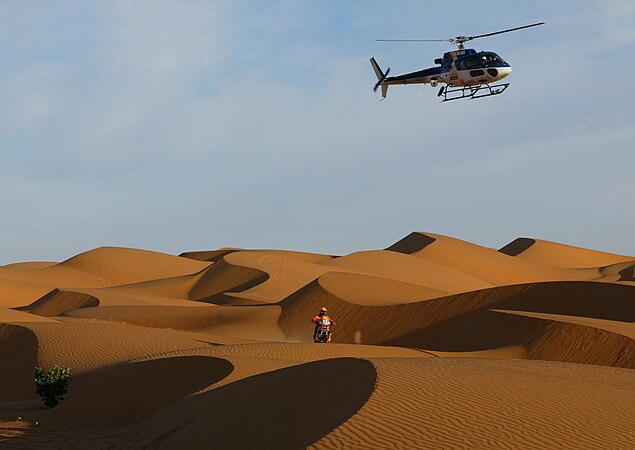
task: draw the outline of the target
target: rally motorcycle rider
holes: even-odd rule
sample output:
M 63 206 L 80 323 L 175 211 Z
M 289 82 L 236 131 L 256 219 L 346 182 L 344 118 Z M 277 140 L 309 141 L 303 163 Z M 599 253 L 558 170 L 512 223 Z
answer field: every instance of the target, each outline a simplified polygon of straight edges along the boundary
M 312 323 L 314 323 L 315 327 L 313 335 L 314 343 L 319 343 L 319 332 L 321 327 L 326 327 L 328 332 L 328 339 L 327 343 L 331 343 L 331 333 L 330 326 L 335 325 L 335 321 L 328 316 L 327 313 L 328 312 L 326 307 L 322 307 L 317 315 L 312 318 Z

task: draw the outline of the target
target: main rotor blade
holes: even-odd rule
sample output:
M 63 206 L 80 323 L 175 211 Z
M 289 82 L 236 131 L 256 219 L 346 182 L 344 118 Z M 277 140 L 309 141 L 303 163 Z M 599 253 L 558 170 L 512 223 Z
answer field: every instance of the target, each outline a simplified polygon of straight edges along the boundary
M 376 41 L 391 42 L 448 42 L 448 39 L 376 39 Z
M 529 25 L 514 28 L 496 32 L 479 35 L 466 37 L 466 40 L 472 40 L 478 38 L 491 36 L 509 32 L 518 30 L 537 26 L 545 24 L 545 22 L 539 22 L 541 23 L 536 23 Z
M 458 36 L 453 38 L 447 39 L 376 39 L 376 41 L 387 42 L 441 42 L 460 43 L 468 41 L 479 38 L 491 36 L 537 26 L 545 24 L 545 22 L 541 22 L 532 24 L 518 27 L 495 32 L 473 36 Z

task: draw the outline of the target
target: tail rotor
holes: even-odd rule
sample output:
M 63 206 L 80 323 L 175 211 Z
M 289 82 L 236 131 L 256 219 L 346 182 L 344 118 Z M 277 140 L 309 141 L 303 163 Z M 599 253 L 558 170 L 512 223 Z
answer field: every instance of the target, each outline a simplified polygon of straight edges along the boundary
M 378 81 L 374 86 L 373 91 L 376 92 L 379 87 L 382 86 L 382 97 L 385 98 L 387 94 L 388 84 L 383 84 L 387 77 L 390 72 L 390 68 L 387 68 L 385 74 L 381 69 L 373 57 L 370 61 L 372 67 L 377 77 Z
M 373 89 L 373 92 L 376 92 L 379 87 L 382 83 L 387 77 L 390 72 L 390 68 L 388 67 L 385 73 L 383 73 L 381 77 L 375 85 Z

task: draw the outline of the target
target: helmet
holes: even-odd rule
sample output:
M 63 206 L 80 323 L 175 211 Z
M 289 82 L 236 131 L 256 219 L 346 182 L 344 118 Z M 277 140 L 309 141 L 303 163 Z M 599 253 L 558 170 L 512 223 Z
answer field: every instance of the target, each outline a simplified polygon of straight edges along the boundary
M 319 314 L 322 315 L 323 315 L 327 313 L 327 308 L 325 307 L 321 307 L 320 310 Z

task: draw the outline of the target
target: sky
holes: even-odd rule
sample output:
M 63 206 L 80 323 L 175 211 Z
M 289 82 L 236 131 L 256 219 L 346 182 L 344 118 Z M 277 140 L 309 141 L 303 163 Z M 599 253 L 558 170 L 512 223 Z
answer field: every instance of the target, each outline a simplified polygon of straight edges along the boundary
M 400 1 L 398 7 L 382 1 L 164 1 L 0 1 L 0 265 L 21 261 L 60 261 L 97 246 L 124 246 L 171 253 L 225 247 L 289 249 L 334 254 L 386 247 L 413 231 L 436 232 L 497 249 L 518 237 L 531 237 L 635 256 L 635 89 L 631 88 L 635 69 L 635 4 L 632 0 L 494 1 L 458 1 L 445 5 L 430 1 Z M 434 39 L 487 33 L 541 21 L 547 25 L 473 41 L 468 47 L 496 52 L 513 66 L 509 89 L 501 96 L 440 104 L 432 86 L 391 86 L 385 101 L 371 91 L 376 79 L 368 60 L 372 56 L 394 75 L 434 66 L 433 60 L 455 47 L 448 43 L 386 43 L 374 39 Z

